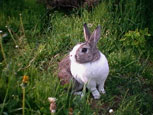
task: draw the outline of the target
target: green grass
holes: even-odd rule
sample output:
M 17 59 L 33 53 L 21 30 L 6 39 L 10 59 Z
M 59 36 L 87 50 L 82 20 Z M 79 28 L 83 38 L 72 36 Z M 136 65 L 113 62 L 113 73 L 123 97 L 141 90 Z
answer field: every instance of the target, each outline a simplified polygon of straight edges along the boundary
M 128 0 L 120 1 L 119 3 L 115 0 L 104 1 L 90 11 L 83 9 L 74 10 L 68 13 L 64 13 L 63 11 L 55 10 L 50 11 L 46 10 L 44 6 L 36 3 L 35 0 L 18 0 L 14 1 L 8 0 L 2 0 L 0 4 L 0 30 L 9 35 L 1 40 L 6 58 L 6 65 L 1 52 L 0 53 L 0 114 L 4 115 L 9 114 L 13 115 L 22 114 L 22 87 L 20 86 L 22 82 L 22 77 L 25 75 L 29 76 L 29 81 L 25 90 L 25 115 L 29 115 L 50 114 L 49 107 L 48 97 L 57 97 L 57 108 L 56 115 L 67 115 L 71 107 L 75 115 L 93 115 L 102 114 L 106 115 L 109 114 L 109 109 L 113 109 L 115 115 L 149 115 L 153 114 L 153 94 L 152 90 L 153 84 L 153 58 L 152 41 L 153 43 L 151 32 L 153 26 L 149 25 L 145 17 L 149 15 L 145 9 L 148 3 L 143 1 L 135 0 L 129 2 Z M 101 100 L 93 100 L 93 99 L 88 91 L 85 99 L 80 99 L 80 97 L 72 95 L 70 90 L 70 86 L 61 86 L 57 77 L 58 62 L 72 49 L 75 44 L 84 41 L 82 28 L 84 22 L 90 25 L 90 29 L 94 30 L 99 23 L 102 27 L 102 37 L 98 44 L 99 49 L 105 54 L 108 59 L 110 69 L 110 73 L 106 82 L 105 88 L 106 90 L 106 94 L 101 96 Z

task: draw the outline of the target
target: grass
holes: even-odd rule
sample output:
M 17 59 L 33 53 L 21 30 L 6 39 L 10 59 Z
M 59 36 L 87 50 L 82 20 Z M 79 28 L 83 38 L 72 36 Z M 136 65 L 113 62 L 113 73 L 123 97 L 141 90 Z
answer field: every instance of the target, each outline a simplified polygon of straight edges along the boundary
M 90 11 L 84 9 L 74 10 L 67 13 L 57 10 L 47 11 L 45 7 L 35 2 L 35 0 L 18 0 L 14 1 L 8 0 L 2 0 L 0 6 L 0 29 L 9 36 L 2 38 L 3 52 L 0 52 L 0 114 L 22 114 L 22 87 L 20 86 L 22 82 L 22 77 L 25 75 L 30 77 L 25 91 L 25 106 L 24 110 L 26 115 L 31 114 L 50 114 L 49 107 L 48 97 L 57 97 L 57 110 L 56 114 L 59 115 L 68 114 L 70 109 L 77 115 L 109 114 L 109 109 L 113 109 L 115 115 L 149 115 L 153 114 L 153 94 L 152 90 L 153 84 L 153 57 L 152 42 L 153 42 L 151 33 L 152 27 L 146 19 L 145 16 L 152 17 L 147 13 L 146 15 L 147 10 L 145 10 L 147 3 L 143 1 L 135 0 L 129 2 L 128 0 L 118 2 L 114 0 L 104 1 Z M 105 54 L 108 59 L 110 68 L 110 73 L 105 85 L 106 95 L 102 95 L 100 100 L 93 100 L 93 99 L 88 91 L 85 99 L 80 100 L 80 97 L 72 95 L 70 90 L 70 86 L 61 86 L 57 77 L 58 62 L 72 49 L 75 44 L 84 41 L 82 26 L 85 21 L 92 31 L 99 23 L 102 27 L 102 37 L 98 44 L 99 49 Z M 137 44 L 128 44 L 130 43 L 134 43 L 135 40 Z M 5 59 L 3 58 L 3 54 L 5 55 Z

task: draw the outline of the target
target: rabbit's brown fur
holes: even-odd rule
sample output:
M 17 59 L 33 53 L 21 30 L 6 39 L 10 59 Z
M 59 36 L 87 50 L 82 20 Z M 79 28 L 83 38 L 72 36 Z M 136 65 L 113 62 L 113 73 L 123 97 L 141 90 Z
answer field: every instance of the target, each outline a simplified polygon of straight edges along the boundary
M 72 75 L 70 71 L 70 61 L 69 56 L 67 56 L 60 62 L 59 63 L 59 71 L 58 76 L 60 79 L 62 85 L 67 84 L 69 83 L 71 78 L 72 78 Z

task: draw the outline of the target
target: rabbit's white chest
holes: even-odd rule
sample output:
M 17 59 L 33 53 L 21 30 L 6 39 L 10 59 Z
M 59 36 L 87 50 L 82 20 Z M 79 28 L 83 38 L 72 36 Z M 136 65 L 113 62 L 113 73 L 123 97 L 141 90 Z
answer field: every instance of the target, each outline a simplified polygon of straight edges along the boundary
M 106 79 L 109 71 L 107 60 L 103 54 L 101 54 L 101 58 L 97 61 L 90 63 L 80 64 L 73 60 L 73 62 L 71 59 L 71 68 L 70 66 L 71 72 L 72 74 L 75 79 L 82 84 L 89 82 L 91 80 L 95 80 L 97 82 L 103 80 L 101 79 Z

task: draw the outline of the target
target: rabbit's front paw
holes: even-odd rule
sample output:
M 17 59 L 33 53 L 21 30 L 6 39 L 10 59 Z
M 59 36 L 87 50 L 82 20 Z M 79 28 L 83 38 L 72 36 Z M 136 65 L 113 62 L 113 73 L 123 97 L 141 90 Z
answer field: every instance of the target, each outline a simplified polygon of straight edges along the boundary
M 100 99 L 100 95 L 101 96 L 99 92 L 97 91 L 99 90 L 96 90 L 92 92 L 92 94 L 95 100 L 96 99 Z
M 104 89 L 104 88 L 100 89 L 99 88 L 99 92 L 102 94 L 105 94 L 106 93 Z
M 103 82 L 98 86 L 98 90 L 101 94 L 105 94 L 106 93 L 104 87 L 104 82 Z
M 100 99 L 100 94 L 98 95 L 93 95 L 94 97 L 94 99 Z

